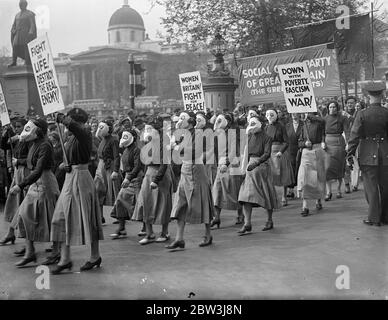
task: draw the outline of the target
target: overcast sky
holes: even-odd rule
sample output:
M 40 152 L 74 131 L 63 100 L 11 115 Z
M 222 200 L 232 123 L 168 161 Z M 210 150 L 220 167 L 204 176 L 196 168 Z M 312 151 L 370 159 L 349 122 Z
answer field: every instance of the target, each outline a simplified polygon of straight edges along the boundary
M 124 0 L 28 0 L 29 7 L 27 8 L 37 13 L 43 8 L 48 8 L 50 13 L 50 27 L 48 31 L 52 49 L 55 55 L 60 52 L 69 53 L 75 53 L 86 50 L 91 46 L 105 45 L 108 44 L 108 35 L 107 31 L 109 20 L 114 12 L 123 5 Z M 160 18 L 164 15 L 164 9 L 161 7 L 154 7 L 150 12 L 151 6 L 149 0 L 129 0 L 129 5 L 141 14 L 145 24 L 145 28 L 151 39 L 155 39 L 157 30 L 163 31 Z M 11 48 L 10 39 L 10 31 L 14 17 L 20 10 L 18 6 L 19 0 L 0 0 L 0 49 L 4 46 Z

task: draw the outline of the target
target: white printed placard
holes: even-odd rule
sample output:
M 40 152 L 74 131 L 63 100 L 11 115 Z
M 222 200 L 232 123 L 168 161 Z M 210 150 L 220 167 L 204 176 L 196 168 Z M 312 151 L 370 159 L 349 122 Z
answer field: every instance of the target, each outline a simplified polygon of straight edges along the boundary
M 200 74 L 199 70 L 194 72 L 179 74 L 179 76 L 184 106 L 184 110 L 196 112 L 201 111 L 206 112 L 204 95 L 202 83 Z
M 7 106 L 6 104 L 4 92 L 2 86 L 0 82 L 0 115 L 1 125 L 4 126 L 10 124 L 10 120 Z
M 64 110 L 64 105 L 56 72 L 52 53 L 47 33 L 46 34 L 32 41 L 28 44 L 28 48 L 31 60 L 33 70 L 41 102 L 44 115 L 45 115 Z
M 300 113 L 317 112 L 317 107 L 310 75 L 306 61 L 302 62 L 298 62 L 289 64 L 278 65 L 278 71 L 280 80 L 286 103 L 288 113 Z

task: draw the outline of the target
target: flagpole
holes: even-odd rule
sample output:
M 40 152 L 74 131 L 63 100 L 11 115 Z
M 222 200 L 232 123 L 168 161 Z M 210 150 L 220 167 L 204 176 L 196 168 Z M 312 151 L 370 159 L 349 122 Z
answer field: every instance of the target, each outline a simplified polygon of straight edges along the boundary
M 373 17 L 373 12 L 375 12 L 380 11 L 378 10 L 373 10 L 372 8 L 371 12 L 367 13 L 369 12 L 360 13 L 346 16 L 340 16 L 338 17 L 325 20 L 322 20 L 305 24 L 301 25 L 294 26 L 285 28 L 284 30 L 289 30 L 301 28 L 308 26 L 320 24 L 327 22 L 337 20 L 338 18 L 345 19 L 343 18 L 348 18 L 365 15 L 371 13 Z M 372 7 L 373 9 L 373 4 Z
M 371 51 L 372 57 L 371 57 L 372 75 L 372 79 L 374 82 L 375 72 L 374 55 L 374 23 L 373 6 L 373 2 L 371 2 L 371 38 Z

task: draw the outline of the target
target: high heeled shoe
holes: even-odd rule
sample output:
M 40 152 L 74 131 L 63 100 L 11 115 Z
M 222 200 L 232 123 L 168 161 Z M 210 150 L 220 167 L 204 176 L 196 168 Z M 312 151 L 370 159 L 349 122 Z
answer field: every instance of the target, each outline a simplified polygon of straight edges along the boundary
M 127 232 L 124 230 L 117 230 L 115 233 L 111 234 L 110 235 L 110 236 L 112 239 L 113 240 L 119 239 L 127 236 Z
M 283 207 L 289 206 L 288 205 L 288 201 L 285 199 L 284 198 L 281 202 Z
M 211 222 L 210 227 L 212 228 L 217 225 L 217 229 L 221 228 L 220 227 L 221 221 L 220 219 L 213 219 Z
M 169 245 L 165 246 L 166 249 L 175 249 L 179 248 L 184 249 L 185 247 L 185 241 L 183 240 L 176 241 L 176 240 Z
M 154 234 L 152 234 L 152 235 L 144 237 L 143 239 L 139 241 L 139 244 L 144 245 L 145 245 L 155 242 L 155 238 L 156 238 Z
M 206 236 L 204 236 L 204 240 L 199 244 L 199 247 L 205 247 L 211 245 L 213 240 L 213 238 L 211 235 L 209 238 Z
M 14 254 L 16 257 L 20 257 L 25 255 L 26 249 L 25 247 L 21 249 L 14 252 Z
M 83 271 L 87 271 L 93 269 L 94 267 L 99 268 L 100 268 L 102 262 L 102 258 L 100 256 L 96 261 L 92 263 L 93 262 L 87 261 L 80 269 L 81 273 Z
M 309 214 L 309 209 L 307 208 L 303 208 L 301 214 L 303 217 L 307 217 Z
M 330 201 L 332 198 L 332 194 L 330 191 L 330 193 L 326 195 L 325 200 L 326 201 Z
M 236 219 L 235 225 L 239 225 L 244 224 L 244 216 L 238 216 Z
M 62 266 L 58 265 L 57 264 L 57 268 L 51 271 L 52 276 L 53 275 L 57 275 L 61 273 L 63 271 L 67 269 L 70 271 L 72 270 L 73 266 L 73 264 L 71 260 L 70 262 Z
M 267 231 L 273 229 L 274 227 L 273 221 L 267 221 L 264 228 L 263 227 L 262 231 Z
M 15 243 L 16 238 L 14 234 L 13 236 L 8 236 L 4 238 L 4 239 L 0 241 L 0 246 L 3 246 L 9 243 L 10 242 L 11 242 L 13 246 Z
M 244 225 L 237 233 L 241 235 L 243 235 L 252 231 L 252 226 L 250 225 Z
M 15 264 L 15 266 L 20 267 L 22 267 L 28 264 L 29 263 L 33 262 L 35 263 L 37 262 L 37 258 L 35 254 L 32 255 L 32 256 L 25 258 L 19 262 Z
M 61 257 L 59 253 L 54 256 L 50 256 L 46 259 L 47 260 L 43 262 L 42 265 L 46 265 L 47 266 L 55 264 L 59 262 L 60 261 L 60 257 Z

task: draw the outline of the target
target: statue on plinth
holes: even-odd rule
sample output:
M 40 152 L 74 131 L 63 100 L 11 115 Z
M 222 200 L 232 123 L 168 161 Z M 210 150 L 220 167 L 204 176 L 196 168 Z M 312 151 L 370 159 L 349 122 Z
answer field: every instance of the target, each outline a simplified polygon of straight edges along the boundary
M 24 60 L 26 65 L 31 65 L 27 44 L 32 40 L 36 39 L 37 35 L 37 31 L 35 19 L 35 13 L 31 11 L 27 10 L 28 4 L 26 0 L 20 0 L 19 5 L 21 10 L 15 17 L 13 25 L 11 31 L 11 40 L 13 52 L 13 58 L 12 63 L 8 66 L 11 67 L 16 66 L 18 57 Z

